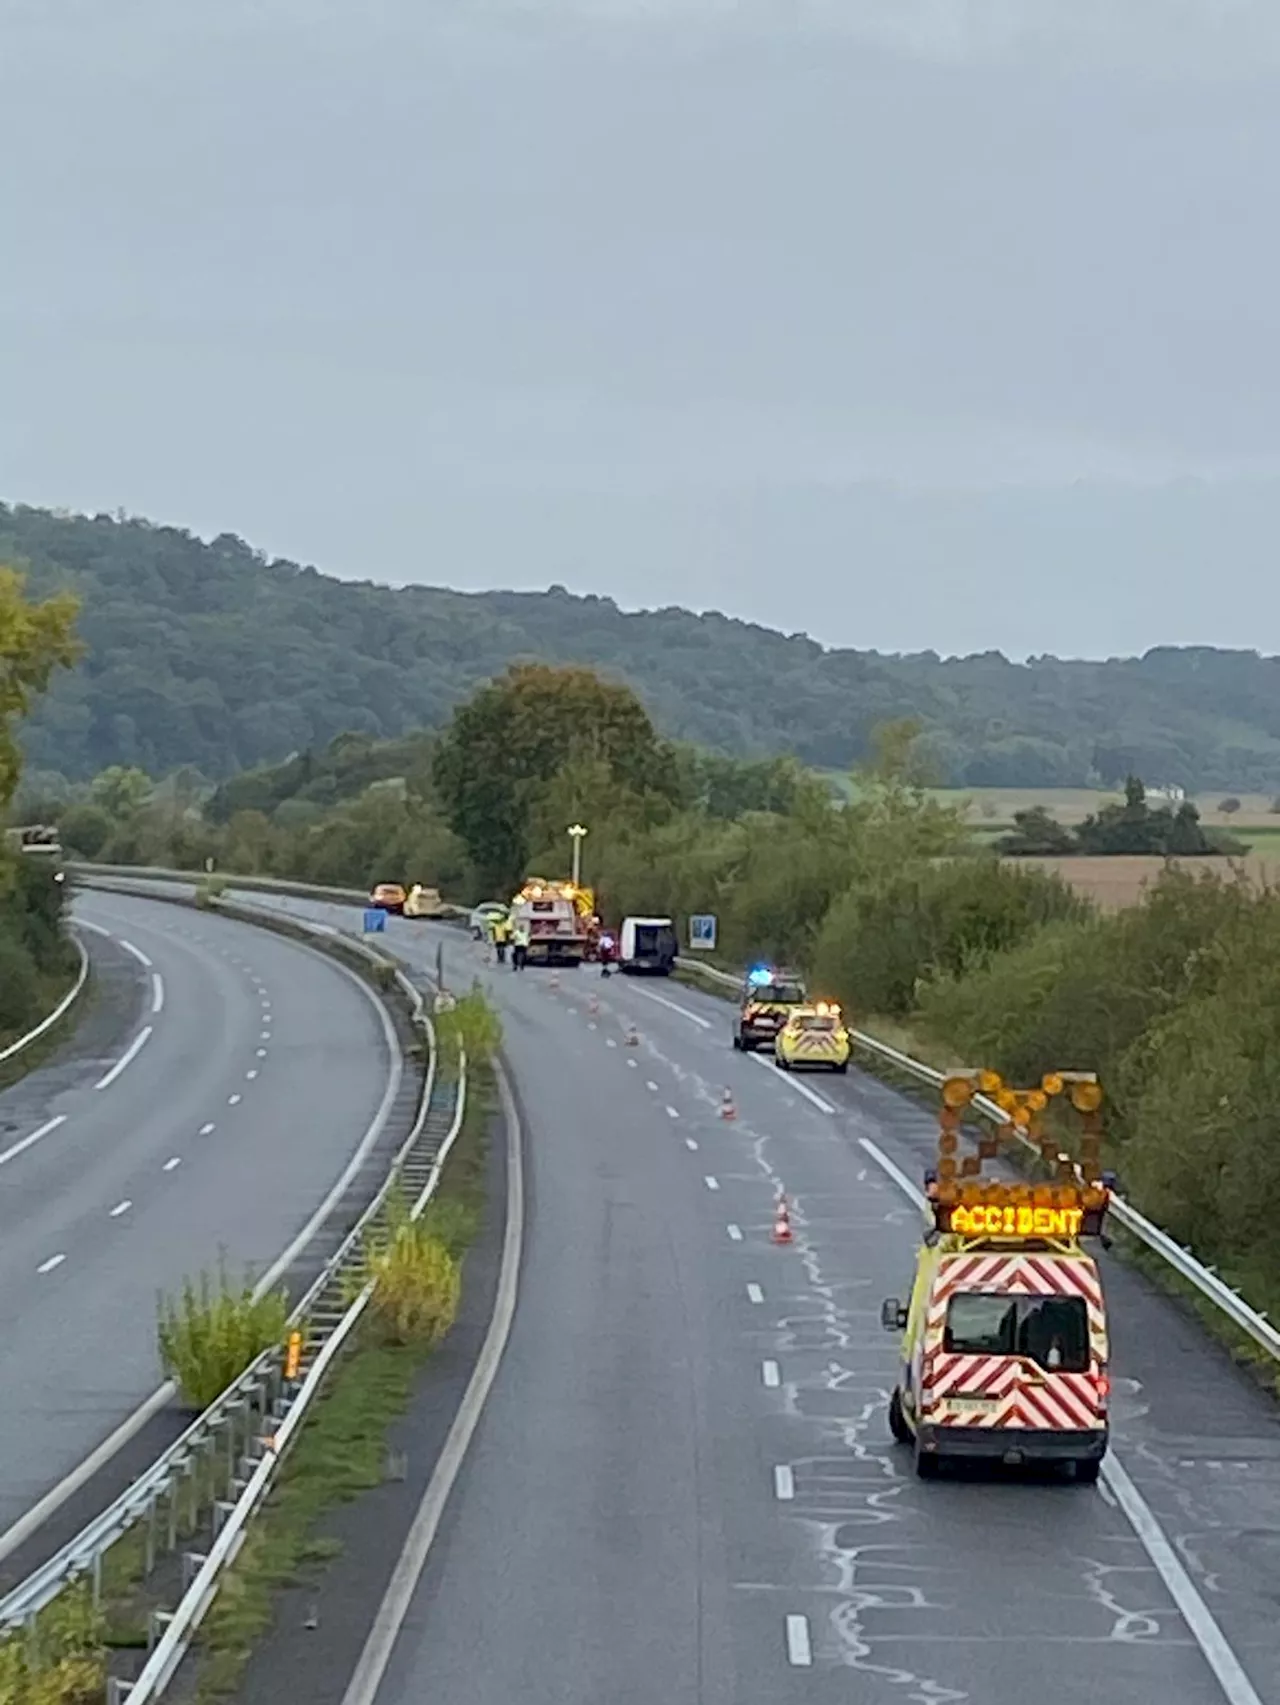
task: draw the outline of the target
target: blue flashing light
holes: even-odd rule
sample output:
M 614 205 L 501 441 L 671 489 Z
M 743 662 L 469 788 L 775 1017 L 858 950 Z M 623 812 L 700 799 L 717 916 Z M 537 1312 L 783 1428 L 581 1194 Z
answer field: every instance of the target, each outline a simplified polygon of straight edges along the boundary
M 773 973 L 768 967 L 758 966 L 749 971 L 748 980 L 751 985 L 757 987 L 770 985 L 773 980 Z

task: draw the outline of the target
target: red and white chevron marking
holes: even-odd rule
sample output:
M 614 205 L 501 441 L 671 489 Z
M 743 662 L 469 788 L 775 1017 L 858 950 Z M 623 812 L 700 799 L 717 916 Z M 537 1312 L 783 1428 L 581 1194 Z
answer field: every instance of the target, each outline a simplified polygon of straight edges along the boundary
M 921 1383 L 931 1417 L 940 1425 L 1059 1430 L 1093 1429 L 1106 1425 L 1106 1403 L 1102 1381 L 1106 1348 L 1106 1323 L 1100 1283 L 1092 1262 L 1078 1258 L 1039 1254 L 985 1254 L 951 1256 L 942 1262 L 928 1307 Z M 948 1302 L 958 1292 L 1018 1295 L 1081 1296 L 1086 1303 L 1093 1352 L 1087 1373 L 1048 1372 L 1026 1358 L 948 1353 L 942 1347 Z M 992 1401 L 991 1409 L 972 1409 L 954 1399 L 976 1399 Z
M 1094 1373 L 1047 1373 L 1021 1358 L 937 1353 L 926 1380 L 930 1417 L 939 1425 L 1065 1430 L 1091 1429 L 1105 1425 L 1105 1409 Z M 991 1409 L 973 1409 L 952 1399 L 986 1399 L 994 1403 Z

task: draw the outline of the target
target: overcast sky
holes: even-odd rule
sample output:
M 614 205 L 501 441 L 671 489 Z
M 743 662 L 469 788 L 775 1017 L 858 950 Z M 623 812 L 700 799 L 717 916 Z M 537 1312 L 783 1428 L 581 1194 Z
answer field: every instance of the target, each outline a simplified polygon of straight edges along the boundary
M 250 542 L 342 575 L 473 587 L 566 585 L 635 606 L 679 601 L 862 647 L 1097 654 L 1196 641 L 1280 650 L 1279 0 L 239 0 L 0 0 L 0 497 L 46 504 L 125 510 Z

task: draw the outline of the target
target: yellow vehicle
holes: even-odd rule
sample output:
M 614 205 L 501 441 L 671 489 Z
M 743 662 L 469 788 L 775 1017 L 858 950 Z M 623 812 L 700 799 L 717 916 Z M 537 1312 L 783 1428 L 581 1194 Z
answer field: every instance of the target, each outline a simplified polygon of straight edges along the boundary
M 1065 1157 L 1057 1162 L 1057 1182 L 1039 1184 L 981 1179 L 979 1156 L 956 1154 L 965 1080 L 957 1075 L 946 1083 L 938 1170 L 925 1173 L 930 1222 L 918 1258 L 909 1306 L 889 1297 L 881 1307 L 884 1328 L 903 1333 L 898 1374 L 889 1405 L 889 1428 L 896 1442 L 912 1447 L 917 1475 L 931 1479 L 947 1460 L 978 1459 L 1011 1465 L 1054 1462 L 1071 1466 L 1076 1481 L 1095 1482 L 1108 1446 L 1109 1346 L 1106 1306 L 1097 1264 L 1080 1245 L 1081 1236 L 1100 1236 L 1110 1195 L 1110 1175 L 1101 1173 L 1086 1140 L 1079 1174 Z M 1046 1153 L 1057 1149 L 1051 1136 L 1042 1145 Z
M 775 1062 L 780 1070 L 790 1070 L 796 1067 L 821 1066 L 840 1073 L 847 1073 L 851 1050 L 850 1037 L 838 1004 L 820 1001 L 815 1004 L 792 1008 L 774 1043 Z
M 404 903 L 403 914 L 406 918 L 442 918 L 445 914 L 445 909 L 438 889 L 428 887 L 415 883 L 410 887 Z
M 796 974 L 759 964 L 749 972 L 740 994 L 738 1015 L 732 1039 L 734 1049 L 751 1052 L 757 1045 L 773 1043 L 792 1009 L 809 1003 L 804 982 Z

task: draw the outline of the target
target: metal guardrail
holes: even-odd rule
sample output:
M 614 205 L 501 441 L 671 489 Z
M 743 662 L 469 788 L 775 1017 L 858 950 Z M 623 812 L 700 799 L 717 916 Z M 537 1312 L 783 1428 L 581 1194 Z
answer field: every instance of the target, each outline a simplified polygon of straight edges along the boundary
M 285 1422 L 304 1411 L 324 1369 L 359 1316 L 353 1304 L 340 1319 L 329 1321 L 321 1343 L 308 1345 L 318 1352 L 301 1386 L 292 1392 L 284 1378 L 284 1349 L 276 1346 L 264 1352 L 127 1490 L 46 1562 L 0 1600 L 0 1633 L 34 1626 L 37 1615 L 71 1585 L 88 1581 L 96 1604 L 101 1593 L 104 1557 L 122 1539 L 145 1522 L 144 1569 L 149 1576 L 155 1566 L 161 1515 L 166 1518 L 168 1551 L 176 1550 L 180 1536 L 184 1493 L 188 1493 L 188 1523 L 197 1519 L 200 1474 L 223 1453 L 228 1499 L 213 1500 L 215 1521 L 220 1521 L 214 1547 L 201 1562 L 199 1580 L 212 1557 L 230 1560 L 221 1538 L 259 1479 L 264 1460 L 277 1463 L 298 1421 L 286 1432 Z M 288 1316 L 290 1331 L 304 1327 L 326 1290 L 360 1261 L 364 1236 L 401 1179 L 425 1180 L 410 1212 L 419 1217 L 437 1186 L 443 1164 L 460 1130 L 466 1107 L 466 1061 L 463 1053 L 455 1081 L 445 1084 L 439 1075 L 437 1038 L 419 992 L 393 961 L 346 934 L 342 943 L 392 973 L 429 1043 L 429 1065 L 413 1128 L 400 1147 L 378 1192 Z M 208 1603 L 194 1616 L 193 1583 L 167 1626 L 194 1630 Z M 436 1150 L 415 1163 L 416 1152 L 447 1113 L 447 1128 Z M 260 1462 L 256 1457 L 267 1424 L 275 1423 L 274 1444 Z M 341 933 L 294 917 L 291 922 L 321 938 Z M 135 1683 L 132 1698 L 156 1697 L 160 1689 L 137 1695 Z
M 1237 1291 L 1173 1237 L 1144 1216 L 1123 1197 L 1113 1194 L 1108 1212 L 1115 1222 L 1170 1266 L 1268 1355 L 1280 1361 L 1280 1332 L 1263 1313 L 1252 1308 Z M 864 1032 L 853 1030 L 849 1033 L 855 1045 L 906 1075 L 935 1087 L 941 1085 L 946 1075 Z M 738 990 L 743 979 L 682 955 L 675 963 L 682 971 L 702 975 L 717 986 Z M 978 1095 L 972 1104 L 975 1110 L 994 1123 L 1008 1124 L 1009 1116 L 989 1099 Z
M 87 981 L 89 969 L 88 955 L 83 943 L 78 936 L 72 936 L 79 955 L 79 968 L 73 987 L 46 1018 L 29 1032 L 0 1051 L 0 1065 L 15 1057 L 51 1030 L 66 1014 L 82 993 Z
M 357 905 L 367 904 L 369 896 L 366 890 L 334 885 L 311 884 L 287 879 L 217 871 L 209 872 L 161 867 L 144 867 L 68 860 L 63 867 L 72 878 L 91 880 L 96 877 L 115 877 L 145 880 L 179 882 L 197 887 L 210 880 L 242 891 L 272 893 Z M 467 909 L 442 902 L 441 919 L 467 917 Z

